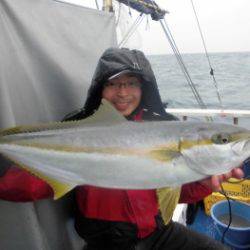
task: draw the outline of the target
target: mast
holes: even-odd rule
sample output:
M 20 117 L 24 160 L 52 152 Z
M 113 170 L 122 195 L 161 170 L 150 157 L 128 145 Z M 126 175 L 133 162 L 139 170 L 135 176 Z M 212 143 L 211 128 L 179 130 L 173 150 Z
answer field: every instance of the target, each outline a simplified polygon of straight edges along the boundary
M 113 7 L 112 0 L 103 0 L 103 10 L 109 12 L 113 12 Z

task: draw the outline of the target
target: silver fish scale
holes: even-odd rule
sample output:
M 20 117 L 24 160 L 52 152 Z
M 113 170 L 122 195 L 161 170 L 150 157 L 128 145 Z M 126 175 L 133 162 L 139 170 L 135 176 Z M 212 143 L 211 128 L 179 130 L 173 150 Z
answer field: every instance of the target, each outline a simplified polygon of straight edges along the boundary
M 38 132 L 19 134 L 5 137 L 6 139 L 53 145 L 58 145 L 82 147 L 92 147 L 97 148 L 110 147 L 127 148 L 125 147 L 134 148 L 139 148 L 152 147 L 158 145 L 164 145 L 170 142 L 174 142 L 176 143 L 180 140 L 186 139 L 191 140 L 196 140 L 204 138 L 210 138 L 214 133 L 229 132 L 242 132 L 248 130 L 238 127 L 224 124 L 206 123 L 176 122 L 171 122 L 124 122 L 112 125 L 98 126 L 86 126 L 55 130 L 50 130 Z
M 58 130 L 50 131 L 43 131 L 34 133 L 30 133 L 8 136 L 8 139 L 15 140 L 22 142 L 39 143 L 43 144 L 58 145 L 76 146 L 95 147 L 99 148 L 106 147 L 117 147 L 121 148 L 126 147 L 134 148 L 132 147 L 150 146 L 161 143 L 166 143 L 167 133 L 163 130 L 158 128 L 159 124 L 154 123 L 146 124 L 148 123 L 143 123 L 125 122 L 125 123 L 109 126 L 86 127 L 67 129 Z M 148 125 L 152 129 L 150 133 L 148 133 Z
M 151 122 L 135 123 L 126 121 L 114 124 L 93 126 L 93 124 L 86 126 L 82 124 L 77 129 L 76 125 L 71 128 L 48 130 L 39 132 L 19 134 L 0 138 L 0 152 L 14 160 L 28 166 L 32 170 L 38 171 L 60 182 L 68 184 L 72 187 L 86 184 L 105 187 L 136 189 L 144 189 L 178 185 L 202 179 L 210 175 L 224 173 L 237 166 L 250 155 L 250 131 L 231 125 L 204 123 L 176 122 Z M 212 135 L 224 132 L 231 134 L 243 131 L 242 139 L 228 144 L 204 145 L 195 142 L 193 148 L 183 149 L 180 154 L 173 154 L 170 160 L 159 161 L 153 157 L 143 157 L 133 154 L 104 154 L 98 150 L 94 153 L 73 151 L 47 150 L 36 147 L 33 143 L 42 143 L 49 146 L 57 145 L 70 146 L 94 147 L 102 149 L 109 147 L 134 149 L 132 148 L 147 148 L 152 151 L 155 146 L 186 140 L 210 139 Z M 32 144 L 28 145 L 17 145 L 18 141 Z M 167 149 L 167 151 L 171 154 L 171 149 Z

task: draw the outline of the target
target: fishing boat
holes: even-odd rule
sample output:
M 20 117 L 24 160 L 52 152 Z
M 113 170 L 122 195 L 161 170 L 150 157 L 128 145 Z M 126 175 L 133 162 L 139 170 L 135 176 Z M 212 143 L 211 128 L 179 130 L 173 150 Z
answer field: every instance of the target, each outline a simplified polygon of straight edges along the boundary
M 115 16 L 112 0 L 105 0 L 102 7 L 96 3 L 96 9 L 82 6 L 59 0 L 0 0 L 0 25 L 1 29 L 0 44 L 0 128 L 4 128 L 17 125 L 60 120 L 67 113 L 82 106 L 98 59 L 106 48 L 125 45 L 128 38 L 134 28 L 128 29 L 120 40 L 117 40 L 116 26 L 119 15 Z M 83 248 L 84 242 L 75 232 L 73 224 L 73 193 L 56 201 L 50 200 L 42 200 L 35 202 L 18 203 L 0 200 L 0 248 L 7 250 L 25 250 L 29 249 L 36 250 L 79 250 Z M 150 15 L 153 19 L 161 22 L 164 31 L 167 32 L 162 19 L 167 12 L 161 9 L 150 1 L 122 1 L 118 4 L 125 4 L 130 3 L 127 8 L 135 8 L 141 13 L 135 25 L 140 22 L 141 16 Z M 233 115 L 235 124 L 241 115 L 250 117 L 250 111 L 207 110 L 201 104 L 202 110 L 167 110 L 186 119 L 191 115 L 202 115 L 209 117 L 216 115 Z M 182 210 L 176 214 L 177 221 L 181 219 Z

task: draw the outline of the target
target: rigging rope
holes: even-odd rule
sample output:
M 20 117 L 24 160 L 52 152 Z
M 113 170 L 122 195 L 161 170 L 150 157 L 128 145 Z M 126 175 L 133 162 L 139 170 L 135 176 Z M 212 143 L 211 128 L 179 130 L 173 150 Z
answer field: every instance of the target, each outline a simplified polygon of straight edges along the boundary
M 96 0 L 95 1 L 97 10 L 100 10 L 99 7 L 98 1 Z
M 219 100 L 220 107 L 223 109 L 223 106 L 221 97 L 218 86 L 217 82 L 214 75 L 214 69 L 212 67 L 209 55 L 207 49 L 205 41 L 201 28 L 197 13 L 194 5 L 193 0 L 190 0 L 191 2 L 192 7 L 194 12 L 197 24 L 202 41 L 205 52 L 208 62 L 209 66 L 210 74 L 211 75 L 213 79 L 213 83 L 216 90 L 218 100 Z
M 201 108 L 205 109 L 207 108 L 195 86 L 191 78 L 183 60 L 177 46 L 170 30 L 167 24 L 165 17 L 164 17 L 163 21 L 161 20 L 159 20 L 165 34 L 174 53 L 181 69 L 188 83 L 189 87 L 190 87 L 195 98 L 197 102 Z M 207 120 L 213 121 L 211 117 L 207 117 Z M 151 0 L 152 5 L 153 3 L 153 1 Z
M 159 20 L 165 34 L 174 53 L 176 57 L 181 69 L 196 100 L 198 104 L 202 109 L 206 109 L 207 107 L 203 101 L 191 78 L 183 60 L 176 44 L 174 39 L 168 26 L 165 17 L 163 20 Z M 207 51 L 204 38 L 202 34 L 198 19 L 192 0 L 191 0 L 194 11 L 196 15 L 196 18 L 202 38 L 203 43 L 210 68 L 210 74 L 211 74 L 213 78 L 213 82 L 217 92 L 217 96 L 219 100 L 221 106 L 222 108 L 222 103 L 217 83 L 214 75 L 214 71 L 211 65 L 211 64 Z M 141 13 L 137 18 L 134 23 L 123 38 L 121 42 L 119 43 L 118 47 L 122 47 L 125 44 L 142 21 L 144 17 L 143 13 Z M 206 117 L 208 121 L 213 121 L 212 117 Z M 154 6 L 154 2 L 151 0 L 150 1 Z
M 233 217 L 231 205 L 230 200 L 237 202 L 243 203 L 244 204 L 245 202 L 240 201 L 228 195 L 223 187 L 222 183 L 220 183 L 221 191 L 218 192 L 224 195 L 228 203 L 228 208 L 229 220 L 227 226 L 223 232 L 221 239 L 221 242 L 224 243 L 225 235 L 229 229 L 231 225 Z M 230 179 L 227 180 L 228 183 L 233 184 L 238 184 L 244 181 L 249 179 L 250 177 L 250 175 L 247 175 L 245 174 L 244 178 L 240 179 L 236 181 L 230 181 Z M 249 158 L 245 160 L 243 164 L 244 165 L 248 166 L 248 165 L 250 162 L 250 158 Z M 245 204 L 249 205 L 248 203 Z
M 120 20 L 121 10 L 121 3 L 119 3 L 118 11 L 117 18 L 117 19 L 115 23 L 116 27 L 118 26 Z
M 224 195 L 228 203 L 229 220 L 228 224 L 226 228 L 223 232 L 221 239 L 221 241 L 224 245 L 224 242 L 225 236 L 230 227 L 230 226 L 232 222 L 232 210 L 230 200 L 230 198 L 225 191 L 222 185 L 222 183 L 220 183 L 221 191 L 220 193 Z
M 133 34 L 136 30 L 137 28 L 140 24 L 141 23 L 145 16 L 145 14 L 141 13 L 139 15 L 131 26 L 130 28 L 125 35 L 121 41 L 118 46 L 119 48 L 123 46 Z
M 186 79 L 188 84 L 191 89 L 194 96 L 197 102 L 201 108 L 205 109 L 207 108 L 201 97 L 194 84 L 191 78 L 187 69 L 180 53 L 174 39 L 170 30 L 164 17 L 163 21 L 161 20 L 160 19 L 160 23 L 166 36 L 173 51 L 175 55 L 181 69 Z M 212 117 L 208 117 L 206 118 L 210 121 L 212 121 Z

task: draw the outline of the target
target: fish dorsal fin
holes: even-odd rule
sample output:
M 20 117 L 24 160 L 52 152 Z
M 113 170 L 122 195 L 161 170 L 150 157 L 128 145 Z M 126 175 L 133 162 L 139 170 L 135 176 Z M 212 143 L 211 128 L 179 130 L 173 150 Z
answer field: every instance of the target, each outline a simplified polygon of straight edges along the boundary
M 82 120 L 69 121 L 61 122 L 55 122 L 43 123 L 35 125 L 25 125 L 13 127 L 1 130 L 0 131 L 0 141 L 3 136 L 18 134 L 23 133 L 39 132 L 40 131 L 60 129 L 65 129 L 75 127 L 91 125 L 95 126 L 119 123 L 127 121 L 125 117 L 118 112 L 107 100 L 103 99 L 102 98 L 102 103 L 99 108 L 94 114 L 87 118 Z
M 91 124 L 96 125 L 101 124 L 99 125 L 110 124 L 114 124 L 118 123 L 125 122 L 127 121 L 125 117 L 114 108 L 107 100 L 103 99 L 102 98 L 102 102 L 97 111 L 91 116 L 85 119 L 80 121 L 81 124 Z

